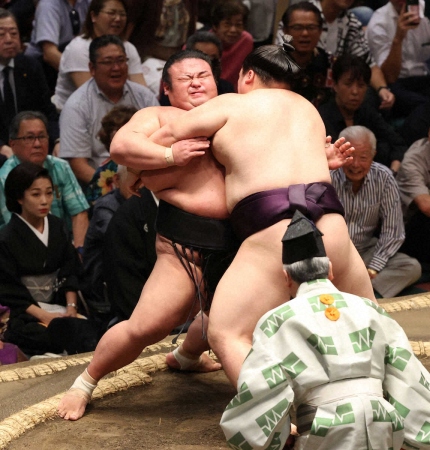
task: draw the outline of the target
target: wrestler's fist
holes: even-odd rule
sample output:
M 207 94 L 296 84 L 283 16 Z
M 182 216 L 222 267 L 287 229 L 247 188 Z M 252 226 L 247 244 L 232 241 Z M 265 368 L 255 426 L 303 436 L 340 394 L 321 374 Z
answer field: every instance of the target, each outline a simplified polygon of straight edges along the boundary
M 331 136 L 327 136 L 325 145 L 326 155 L 329 167 L 330 170 L 334 170 L 351 163 L 353 159 L 353 153 L 355 149 L 349 142 L 345 142 L 345 138 L 341 137 L 332 144 L 331 141 L 332 140 Z
M 184 166 L 190 162 L 194 158 L 202 156 L 205 154 L 205 150 L 209 148 L 211 142 L 205 137 L 198 137 L 196 138 L 188 139 L 179 141 L 172 145 L 172 153 L 173 159 L 172 164 L 180 166 Z

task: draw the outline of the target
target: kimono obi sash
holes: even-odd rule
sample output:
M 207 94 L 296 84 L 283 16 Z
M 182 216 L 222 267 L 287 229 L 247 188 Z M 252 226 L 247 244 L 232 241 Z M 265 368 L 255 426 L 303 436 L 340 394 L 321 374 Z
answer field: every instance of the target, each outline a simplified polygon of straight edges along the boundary
M 382 380 L 374 378 L 364 378 L 353 378 L 332 382 L 309 389 L 305 394 L 303 398 L 300 399 L 299 403 L 303 405 L 303 403 L 314 406 L 318 406 L 327 403 L 358 395 L 383 397 Z
M 36 302 L 50 303 L 54 300 L 54 295 L 58 290 L 65 280 L 59 281 L 57 277 L 59 270 L 49 274 L 21 276 L 21 281 L 29 291 L 32 297 Z

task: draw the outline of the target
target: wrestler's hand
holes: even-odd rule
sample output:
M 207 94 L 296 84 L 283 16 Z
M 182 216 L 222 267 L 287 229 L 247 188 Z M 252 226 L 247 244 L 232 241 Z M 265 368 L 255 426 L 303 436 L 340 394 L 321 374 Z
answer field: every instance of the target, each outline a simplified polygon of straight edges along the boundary
M 331 136 L 327 136 L 325 145 L 326 155 L 329 167 L 330 170 L 334 170 L 339 168 L 345 165 L 352 163 L 353 157 L 353 153 L 355 149 L 349 142 L 345 142 L 345 138 L 341 137 L 332 144 L 331 141 L 332 140 Z
M 196 138 L 188 139 L 179 141 L 172 145 L 173 163 L 178 166 L 184 166 L 190 162 L 194 158 L 202 156 L 205 154 L 205 150 L 210 147 L 210 141 L 205 137 L 198 137 Z
M 141 188 L 145 185 L 144 184 L 139 176 L 131 172 L 127 172 L 127 176 L 126 183 L 127 189 L 131 194 L 139 197 L 141 196 L 139 192 L 140 188 Z

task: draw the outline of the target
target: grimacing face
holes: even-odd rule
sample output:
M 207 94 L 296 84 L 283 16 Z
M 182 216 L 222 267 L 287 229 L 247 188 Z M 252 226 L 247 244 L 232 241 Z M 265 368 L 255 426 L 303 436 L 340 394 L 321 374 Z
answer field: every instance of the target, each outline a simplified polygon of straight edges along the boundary
M 17 135 L 18 139 L 11 139 L 9 143 L 14 153 L 21 162 L 29 161 L 38 165 L 42 166 L 48 154 L 49 141 L 48 140 L 48 134 L 44 123 L 39 119 L 22 120 Z M 38 137 L 32 143 L 18 138 L 30 138 Z
M 216 83 L 210 66 L 207 62 L 201 59 L 193 58 L 188 58 L 175 63 L 169 68 L 169 72 L 171 80 L 171 89 L 164 83 L 164 92 L 169 98 L 171 105 L 184 110 L 189 110 L 204 103 L 218 95 Z

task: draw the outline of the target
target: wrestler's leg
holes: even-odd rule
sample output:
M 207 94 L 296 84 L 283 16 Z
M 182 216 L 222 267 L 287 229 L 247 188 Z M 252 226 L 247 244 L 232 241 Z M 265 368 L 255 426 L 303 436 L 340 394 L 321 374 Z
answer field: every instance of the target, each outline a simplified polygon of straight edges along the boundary
M 323 234 L 323 239 L 326 252 L 332 263 L 334 276 L 333 283 L 340 291 L 349 293 L 370 299 L 376 302 L 371 282 L 367 270 L 363 261 L 355 247 L 350 239 L 345 221 L 342 216 L 335 214 L 327 214 L 320 218 L 316 224 L 318 228 Z
M 200 372 L 210 372 L 219 370 L 222 368 L 221 364 L 213 361 L 205 352 L 210 349 L 206 336 L 208 324 L 208 318 L 206 314 L 199 313 L 191 324 L 189 328 L 185 339 L 181 346 L 166 355 L 166 362 L 171 368 L 185 370 Z M 205 336 L 202 335 L 204 329 Z
M 220 360 L 226 374 L 232 384 L 236 386 L 238 376 L 243 362 L 249 352 L 252 342 L 252 336 L 256 323 L 264 313 L 288 300 L 289 296 L 288 289 L 282 270 L 282 253 L 281 240 L 289 221 L 285 220 L 248 238 L 241 246 L 232 263 L 217 286 L 211 308 L 208 335 L 210 345 Z
M 107 374 L 124 366 L 135 360 L 146 346 L 156 343 L 165 337 L 174 328 L 187 320 L 195 295 L 194 285 L 167 241 L 162 238 L 157 238 L 157 261 L 151 274 L 144 286 L 141 296 L 129 320 L 121 322 L 106 332 L 97 346 L 92 360 L 87 369 L 90 377 L 97 381 Z M 59 416 L 69 420 L 77 420 L 83 415 L 87 403 L 85 399 L 78 397 L 71 391 L 63 397 L 58 408 Z M 199 308 L 198 303 L 192 315 L 196 314 Z

